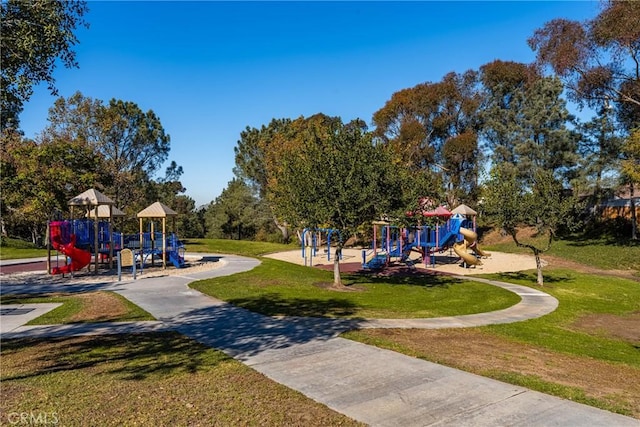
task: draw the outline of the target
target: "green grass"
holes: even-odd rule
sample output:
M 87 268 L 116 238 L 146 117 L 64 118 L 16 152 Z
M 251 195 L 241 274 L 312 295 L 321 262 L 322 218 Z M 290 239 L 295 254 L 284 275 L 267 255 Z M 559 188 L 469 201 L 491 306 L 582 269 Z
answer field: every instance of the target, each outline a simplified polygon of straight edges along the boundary
M 353 292 L 340 292 L 324 288 L 333 281 L 333 273 L 317 269 L 265 258 L 259 266 L 248 272 L 225 277 L 203 280 L 190 285 L 195 289 L 238 306 L 270 316 L 352 317 L 363 318 L 413 318 L 461 315 L 502 309 L 518 303 L 519 297 L 514 294 L 496 287 L 475 282 L 461 281 L 444 276 L 424 275 L 405 277 L 387 277 L 379 278 L 367 275 L 343 274 L 343 281 Z
M 37 295 L 12 295 L 0 297 L 1 304 L 21 304 L 44 303 L 61 303 L 62 305 L 27 323 L 29 325 L 42 325 L 61 324 L 83 322 L 108 321 L 114 322 L 125 321 L 139 321 L 156 320 L 152 315 L 115 292 L 100 291 L 100 293 L 114 299 L 116 303 L 124 307 L 125 311 L 120 315 L 113 317 L 107 317 L 89 318 L 80 321 L 72 319 L 88 308 L 86 302 L 78 295 L 43 296 Z
M 34 244 L 18 239 L 3 237 L 1 241 L 0 250 L 0 260 L 42 257 L 47 255 L 47 250 L 35 246 Z
M 621 270 L 633 270 L 640 273 L 640 244 L 631 242 L 618 242 L 612 239 L 604 238 L 587 238 L 576 237 L 572 238 L 554 241 L 551 248 L 547 254 L 601 269 L 610 270 L 614 269 Z M 489 245 L 482 249 L 513 253 L 520 253 L 531 254 L 530 249 L 518 247 L 510 240 L 506 243 Z
M 233 425 L 253 426 L 266 425 L 340 425 L 351 426 L 360 424 L 317 403 L 299 393 L 277 383 L 223 354 L 176 333 L 141 334 L 67 338 L 3 340 L 1 381 L 3 398 L 0 402 L 0 425 L 14 424 L 7 414 L 22 413 L 50 416 L 50 424 L 69 426 L 88 426 Z
M 640 285 L 633 280 L 580 273 L 569 270 L 556 269 L 545 271 L 545 291 L 559 299 L 559 306 L 554 312 L 536 319 L 508 324 L 484 326 L 475 329 L 480 333 L 496 336 L 515 344 L 570 356 L 587 361 L 595 360 L 616 366 L 640 369 L 639 343 L 622 339 L 602 331 L 580 329 L 575 322 L 582 317 L 592 315 L 611 315 L 623 317 L 640 312 Z M 506 382 L 604 409 L 628 415 L 636 412 L 624 397 L 587 395 L 579 388 L 543 380 L 539 376 L 514 373 L 507 364 L 501 369 L 496 364 L 476 373 Z M 430 357 L 429 351 L 422 352 L 397 342 L 390 338 L 369 336 L 366 330 L 346 332 L 343 337 L 438 363 L 443 363 Z M 481 277 L 524 285 L 537 289 L 535 271 L 485 275 Z M 465 365 L 463 358 L 454 367 L 465 370 Z
M 640 311 L 640 287 L 638 282 L 626 279 L 585 274 L 567 270 L 558 269 L 545 272 L 545 291 L 559 299 L 559 306 L 554 312 L 540 318 L 510 324 L 486 326 L 489 331 L 513 340 L 543 347 L 559 352 L 614 362 L 621 362 L 640 368 L 640 359 L 637 345 L 617 339 L 604 337 L 577 330 L 572 324 L 579 318 L 591 314 L 609 314 L 623 316 Z M 527 272 L 487 275 L 483 277 L 529 286 L 535 283 L 535 272 Z
M 251 257 L 255 257 L 271 253 L 300 249 L 299 244 L 286 244 L 263 242 L 237 240 L 215 239 L 186 239 L 185 244 L 187 251 L 192 252 L 218 253 L 225 254 L 242 255 Z

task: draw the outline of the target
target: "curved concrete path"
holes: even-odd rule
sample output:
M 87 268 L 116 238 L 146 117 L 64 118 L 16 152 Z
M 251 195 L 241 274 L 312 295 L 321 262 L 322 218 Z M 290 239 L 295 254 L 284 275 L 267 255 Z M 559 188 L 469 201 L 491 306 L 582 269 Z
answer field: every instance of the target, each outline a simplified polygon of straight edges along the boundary
M 400 354 L 337 337 L 340 332 L 356 327 L 373 327 L 369 321 L 290 318 L 277 319 L 257 314 L 211 298 L 187 287 L 192 281 L 250 270 L 259 264 L 258 260 L 235 256 L 223 256 L 224 265 L 214 270 L 183 276 L 176 275 L 103 285 L 97 288 L 116 291 L 157 317 L 163 324 L 203 343 L 221 350 L 271 378 L 355 419 L 374 426 L 454 425 L 459 426 L 640 426 L 640 420 L 619 415 Z M 531 310 L 536 301 L 548 307 L 537 311 L 539 315 L 554 305 L 554 301 L 524 286 L 522 312 Z M 475 319 L 464 316 L 458 317 L 459 327 L 490 320 L 475 314 Z M 2 335 L 3 339 L 34 334 L 17 329 Z M 519 314 L 508 310 L 501 310 L 503 322 Z M 9 290 L 3 287 L 2 293 L 17 291 L 20 286 L 11 286 Z M 32 288 L 31 292 L 43 292 Z

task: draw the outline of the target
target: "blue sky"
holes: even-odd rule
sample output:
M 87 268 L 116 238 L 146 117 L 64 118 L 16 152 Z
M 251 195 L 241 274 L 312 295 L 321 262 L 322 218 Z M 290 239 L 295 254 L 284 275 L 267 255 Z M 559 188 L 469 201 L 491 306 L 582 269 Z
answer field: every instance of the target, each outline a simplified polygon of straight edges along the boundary
M 276 118 L 294 118 L 321 113 L 341 117 L 345 122 L 359 117 L 370 124 L 372 116 L 396 91 L 429 81 L 439 81 L 447 72 L 474 69 L 495 59 L 530 62 L 534 56 L 525 41 L 547 21 L 559 17 L 581 21 L 597 15 L 599 2 L 590 0 L 565 2 L 546 1 L 452 2 L 155 2 L 88 2 L 90 12 L 85 16 L 91 28 L 76 31 L 81 44 L 75 46 L 80 69 L 57 68 L 54 73 L 60 96 L 69 97 L 78 90 L 89 97 L 107 102 L 113 98 L 135 102 L 142 110 L 154 110 L 172 141 L 169 161 L 174 160 L 185 169 L 182 182 L 197 205 L 209 203 L 217 197 L 233 177 L 234 152 L 240 133 L 248 126 L 258 128 Z M 35 137 L 46 125 L 47 113 L 55 99 L 42 84 L 36 90 L 21 116 L 21 126 L 27 137 Z

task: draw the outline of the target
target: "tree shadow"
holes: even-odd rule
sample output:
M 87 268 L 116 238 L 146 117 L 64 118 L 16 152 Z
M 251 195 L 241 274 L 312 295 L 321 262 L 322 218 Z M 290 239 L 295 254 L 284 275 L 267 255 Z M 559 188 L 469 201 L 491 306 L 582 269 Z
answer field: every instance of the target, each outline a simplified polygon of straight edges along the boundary
M 432 288 L 440 287 L 445 288 L 460 282 L 459 280 L 445 275 L 406 266 L 396 266 L 376 273 L 364 272 L 360 272 L 344 275 L 345 283 L 349 286 L 369 283 L 376 284 L 408 285 Z
M 335 298 L 324 299 L 312 298 L 283 298 L 279 295 L 275 293 L 268 293 L 259 296 L 244 298 L 237 298 L 228 300 L 229 303 L 242 308 L 269 316 L 289 316 L 312 317 L 326 318 L 327 317 L 341 317 L 353 315 L 357 311 L 358 306 L 352 302 L 345 299 Z
M 358 328 L 363 320 L 355 318 L 297 317 L 302 313 L 295 307 L 296 316 L 279 318 L 267 316 L 227 303 L 221 303 L 211 307 L 196 309 L 172 319 L 170 324 L 178 331 L 206 345 L 222 350 L 227 354 L 241 360 L 272 350 L 280 350 L 312 342 L 324 341 L 334 337 L 345 331 Z M 354 309 L 343 301 L 323 302 L 301 301 L 301 303 L 310 307 L 308 311 L 327 312 L 344 310 L 349 311 Z M 269 301 L 261 298 L 256 301 L 246 300 L 251 304 L 262 304 L 266 302 L 280 301 L 279 297 Z
M 497 273 L 498 280 L 506 282 L 519 281 L 531 282 L 531 284 L 536 284 L 537 280 L 537 274 L 535 271 L 526 272 L 520 271 L 518 272 L 509 272 Z M 553 275 L 548 275 L 543 273 L 544 284 L 575 282 L 575 277 L 568 273 L 564 273 L 554 272 Z
M 38 353 L 30 359 L 30 364 L 13 375 L 6 375 L 6 368 L 3 372 L 2 381 L 23 379 L 43 376 L 59 372 L 67 372 L 95 368 L 125 380 L 142 380 L 151 376 L 166 376 L 182 373 L 194 373 L 205 367 L 214 366 L 230 358 L 222 353 L 206 352 L 204 346 L 175 332 L 160 332 L 158 333 L 106 335 L 86 337 L 27 338 L 4 340 L 2 342 L 4 357 L 9 357 L 12 353 L 27 349 L 35 349 Z

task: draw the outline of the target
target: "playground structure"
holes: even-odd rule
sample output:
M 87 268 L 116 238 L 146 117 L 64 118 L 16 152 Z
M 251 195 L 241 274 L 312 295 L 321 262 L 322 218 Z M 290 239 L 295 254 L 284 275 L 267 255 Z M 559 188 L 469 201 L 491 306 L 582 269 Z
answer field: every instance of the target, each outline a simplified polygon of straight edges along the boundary
M 180 268 L 184 266 L 184 258 L 185 248 L 176 237 L 175 232 L 167 235 L 166 228 L 166 218 L 170 217 L 174 219 L 178 213 L 160 202 L 156 202 L 136 214 L 140 221 L 140 241 L 142 244 L 139 254 L 141 258 L 141 270 L 145 260 L 150 256 L 153 266 L 155 256 L 158 255 L 162 260 L 163 269 L 166 268 L 167 258 L 176 268 Z M 154 222 L 150 221 L 150 231 L 147 233 L 143 233 L 143 221 L 145 218 L 150 219 L 162 219 L 162 232 L 156 232 L 154 228 Z M 175 220 L 173 229 L 175 230 Z
M 302 243 L 302 257 L 305 261 L 305 265 L 313 266 L 313 258 L 317 256 L 318 248 L 322 245 L 323 235 L 325 236 L 326 246 L 325 253 L 326 251 L 327 261 L 331 261 L 331 241 L 332 235 L 337 234 L 338 240 L 342 239 L 339 231 L 334 229 L 328 228 L 311 229 L 305 228 L 302 233 L 301 239 Z
M 412 264 L 410 257 L 413 252 L 420 252 L 423 264 L 434 266 L 436 253 L 441 253 L 449 249 L 453 250 L 463 261 L 463 266 L 470 266 L 483 265 L 479 258 L 489 256 L 489 254 L 481 250 L 477 244 L 477 235 L 475 231 L 475 211 L 463 205 L 465 209 L 464 214 L 439 207 L 433 211 L 427 212 L 424 216 L 447 218 L 446 222 L 440 225 L 418 226 L 404 228 L 393 226 L 386 222 L 374 222 L 374 232 L 372 249 L 362 251 L 362 268 L 367 269 L 381 269 L 387 267 L 391 262 L 396 261 Z M 381 227 L 380 239 L 378 239 L 378 227 Z M 474 215 L 472 220 L 467 219 L 468 215 Z M 475 254 L 468 253 L 470 248 Z
M 71 274 L 86 267 L 90 270 L 91 259 L 94 259 L 94 273 L 97 273 L 98 262 L 108 261 L 111 270 L 114 259 L 122 249 L 130 249 L 134 254 L 135 262 L 140 262 L 140 271 L 149 257 L 153 266 L 155 257 L 162 258 L 162 268 L 166 268 L 167 259 L 177 268 L 184 267 L 184 246 L 174 233 L 166 234 L 166 216 L 176 217 L 176 212 L 157 202 L 137 214 L 140 219 L 140 233 L 127 235 L 113 230 L 113 216 L 124 216 L 123 212 L 113 206 L 113 201 L 93 188 L 72 199 L 69 203 L 72 207 L 72 217 L 74 206 L 84 206 L 87 210 L 84 218 L 68 220 L 52 221 L 48 222 L 48 248 L 47 265 L 49 274 Z M 162 232 L 156 232 L 152 220 L 149 232 L 143 232 L 143 218 L 162 218 Z M 51 249 L 55 250 L 55 259 L 52 258 Z M 63 254 L 62 263 L 57 254 Z

